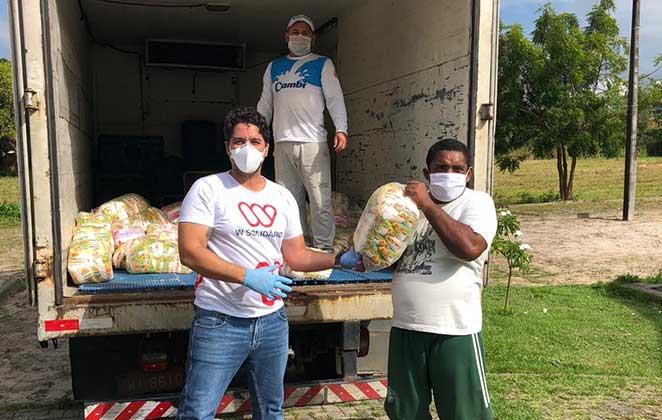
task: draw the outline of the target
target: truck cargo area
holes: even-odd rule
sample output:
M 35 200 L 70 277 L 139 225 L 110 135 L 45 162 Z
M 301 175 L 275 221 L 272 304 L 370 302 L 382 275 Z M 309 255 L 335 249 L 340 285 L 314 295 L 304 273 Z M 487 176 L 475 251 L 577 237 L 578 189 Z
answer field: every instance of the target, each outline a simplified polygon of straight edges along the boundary
M 286 53 L 284 34 L 289 17 L 305 12 L 317 25 L 315 52 L 333 58 L 343 90 L 349 119 L 349 148 L 332 162 L 334 190 L 347 194 L 351 202 L 363 205 L 375 188 L 388 182 L 420 178 L 428 147 L 439 139 L 452 138 L 465 142 L 471 150 L 474 170 L 474 188 L 489 192 L 491 183 L 499 3 L 492 0 L 417 0 L 404 2 L 362 1 L 247 0 L 236 2 L 86 0 L 74 1 L 38 0 L 10 0 L 10 8 L 17 94 L 19 154 L 26 271 L 31 299 L 39 306 L 39 339 L 188 329 L 193 291 L 187 283 L 172 290 L 122 290 L 118 293 L 85 294 L 68 279 L 67 256 L 76 215 L 120 194 L 134 192 L 145 196 L 154 207 L 180 200 L 196 178 L 229 168 L 221 127 L 227 111 L 237 106 L 255 106 L 262 90 L 262 77 L 269 61 Z M 288 314 L 293 323 L 337 322 L 390 318 L 390 285 L 370 282 L 363 285 L 339 284 L 300 286 L 300 296 L 287 301 Z M 273 164 L 270 156 L 263 167 L 266 177 L 273 177 Z M 327 131 L 334 133 L 328 118 Z

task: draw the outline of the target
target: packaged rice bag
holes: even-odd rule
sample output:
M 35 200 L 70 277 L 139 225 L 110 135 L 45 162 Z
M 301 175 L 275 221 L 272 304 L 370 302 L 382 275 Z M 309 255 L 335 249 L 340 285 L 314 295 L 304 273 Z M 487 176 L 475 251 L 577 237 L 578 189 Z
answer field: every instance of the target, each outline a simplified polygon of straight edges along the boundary
M 344 228 L 348 227 L 349 221 L 349 200 L 346 194 L 334 191 L 332 193 L 332 206 L 335 224 L 337 228 L 338 227 Z
M 116 230 L 112 233 L 115 248 L 128 241 L 145 235 L 145 230 L 140 227 L 131 226 L 133 227 L 123 227 Z
M 117 231 L 121 229 L 132 227 L 140 228 L 145 231 L 151 223 L 164 224 L 169 223 L 167 218 L 161 210 L 157 208 L 149 207 L 137 213 L 130 215 L 129 218 L 118 222 L 113 225 L 113 231 Z
M 90 226 L 108 229 L 109 231 L 111 228 L 111 223 L 109 219 L 103 214 L 99 213 L 79 212 L 75 219 L 76 226 Z
M 158 235 L 148 235 L 134 239 L 125 243 L 126 257 L 126 270 L 130 273 L 163 273 L 167 272 L 184 273 L 192 272 L 189 268 L 182 265 L 178 253 L 178 245 L 176 241 L 173 241 Z
M 334 251 L 337 253 L 345 252 L 352 246 L 353 236 L 353 230 L 349 229 L 336 229 L 336 233 L 334 238 L 333 245 Z
M 125 243 L 121 243 L 115 250 L 112 257 L 112 264 L 114 268 L 119 269 L 126 269 L 126 250 Z
M 398 183 L 389 183 L 377 189 L 371 196 L 358 223 L 354 236 L 354 245 L 357 252 L 362 255 L 366 271 L 374 271 L 388 267 L 397 261 L 403 254 L 410 241 L 420 214 L 416 204 L 409 198 L 404 195 L 405 186 Z
M 109 250 L 110 254 L 114 249 L 114 243 L 112 234 L 110 230 L 104 227 L 99 227 L 91 225 L 85 225 L 77 226 L 73 229 L 72 242 L 75 242 L 83 240 L 94 240 L 104 242 Z
M 305 272 L 295 271 L 290 268 L 285 262 L 280 269 L 280 274 L 286 277 L 295 279 L 318 280 L 328 280 L 332 273 L 332 268 L 326 270 L 314 272 Z M 315 252 L 324 253 L 325 251 L 316 248 L 306 247 L 310 250 Z
M 178 226 L 173 223 L 168 223 L 162 224 L 154 223 L 147 226 L 146 233 L 149 235 L 159 235 L 164 236 L 168 238 L 173 241 L 177 242 L 178 238 Z
M 74 284 L 95 283 L 101 282 L 109 280 L 113 277 L 113 270 L 111 256 L 113 256 L 106 240 L 84 239 L 80 239 L 72 242 L 69 248 L 67 267 Z
M 171 223 L 177 223 L 179 218 L 181 207 L 182 202 L 176 202 L 171 204 L 170 204 L 163 207 L 161 209 Z
M 104 203 L 97 209 L 97 213 L 103 214 L 110 219 L 113 224 L 127 220 L 132 215 L 140 212 L 149 207 L 148 203 L 142 196 L 135 194 L 126 194 Z

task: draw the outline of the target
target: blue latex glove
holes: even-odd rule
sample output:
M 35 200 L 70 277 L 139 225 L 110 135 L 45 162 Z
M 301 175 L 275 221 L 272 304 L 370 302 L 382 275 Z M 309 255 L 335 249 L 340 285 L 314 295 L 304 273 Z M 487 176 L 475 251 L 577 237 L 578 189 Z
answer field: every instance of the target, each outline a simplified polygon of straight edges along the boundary
M 353 268 L 357 266 L 361 260 L 361 256 L 355 251 L 353 247 L 347 251 L 340 256 L 339 261 L 340 265 L 345 268 Z
M 292 280 L 277 274 L 278 270 L 278 265 L 271 265 L 273 266 L 264 267 L 257 269 L 247 269 L 244 279 L 243 284 L 256 292 L 261 294 L 269 299 L 274 300 L 278 297 L 283 298 L 287 298 L 287 294 L 293 290 L 287 285 L 292 284 Z

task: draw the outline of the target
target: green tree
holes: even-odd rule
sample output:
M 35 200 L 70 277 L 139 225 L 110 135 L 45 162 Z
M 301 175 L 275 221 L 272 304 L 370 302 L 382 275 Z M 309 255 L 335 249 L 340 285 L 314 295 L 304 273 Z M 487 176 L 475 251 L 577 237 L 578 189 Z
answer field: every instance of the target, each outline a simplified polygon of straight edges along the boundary
M 16 148 L 15 140 L 14 119 L 13 88 L 11 63 L 5 59 L 0 59 L 0 174 L 6 174 L 15 175 L 16 165 L 16 156 L 15 152 Z
M 658 71 L 662 70 L 662 55 L 659 55 L 654 62 L 657 67 L 652 72 L 642 76 L 639 89 L 638 112 L 638 144 L 642 150 L 646 150 L 649 155 L 662 156 L 662 80 L 658 80 L 653 77 Z
M 520 25 L 503 26 L 500 35 L 499 80 L 500 86 L 496 141 L 496 159 L 501 170 L 517 170 L 521 161 L 532 154 L 537 157 L 556 157 L 560 197 L 564 200 L 572 200 L 575 169 L 579 158 L 599 154 L 613 156 L 621 150 L 624 130 L 623 81 L 619 76 L 626 68 L 626 41 L 618 35 L 620 30 L 611 14 L 615 8 L 614 0 L 600 0 L 587 15 L 587 26 L 582 29 L 576 16 L 569 13 L 556 13 L 549 3 L 541 7 L 531 39 L 526 38 Z

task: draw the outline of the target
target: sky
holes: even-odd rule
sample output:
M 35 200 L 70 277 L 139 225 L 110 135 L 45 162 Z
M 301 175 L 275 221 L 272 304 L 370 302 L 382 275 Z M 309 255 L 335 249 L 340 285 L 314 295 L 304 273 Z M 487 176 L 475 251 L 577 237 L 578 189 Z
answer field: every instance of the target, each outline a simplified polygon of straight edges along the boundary
M 656 69 L 653 62 L 656 56 L 662 54 L 662 0 L 640 0 L 641 7 L 640 18 L 640 74 L 647 74 Z M 534 28 L 534 23 L 538 10 L 545 1 L 537 0 L 501 0 L 501 20 L 506 24 L 521 24 L 526 34 L 530 34 Z M 597 0 L 551 0 L 550 3 L 557 12 L 568 12 L 573 13 L 579 18 L 583 25 L 587 24 L 585 17 Z M 629 41 L 630 37 L 632 14 L 632 0 L 616 0 L 616 10 L 614 15 L 621 31 L 621 35 Z M 653 75 L 662 79 L 662 69 Z
M 656 56 L 662 53 L 662 0 L 641 0 L 640 58 L 640 73 L 645 74 L 654 70 L 653 61 Z M 506 24 L 520 23 L 528 35 L 533 29 L 534 22 L 538 11 L 544 0 L 501 0 L 501 19 Z M 576 14 L 584 23 L 586 14 L 597 0 L 551 0 L 550 2 L 557 12 L 570 12 Z M 10 58 L 9 35 L 9 29 L 7 15 L 7 0 L 0 0 L 0 58 Z M 615 15 L 623 36 L 629 39 L 630 35 L 631 13 L 632 0 L 616 0 L 616 10 Z M 662 69 L 655 75 L 662 79 Z

